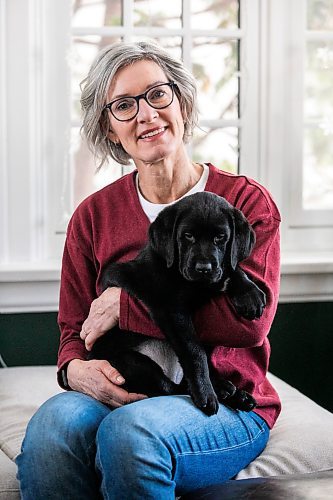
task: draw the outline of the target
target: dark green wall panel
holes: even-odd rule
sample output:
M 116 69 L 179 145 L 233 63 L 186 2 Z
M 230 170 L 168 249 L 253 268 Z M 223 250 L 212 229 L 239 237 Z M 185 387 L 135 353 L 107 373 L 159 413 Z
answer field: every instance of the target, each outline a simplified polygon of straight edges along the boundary
M 333 301 L 323 303 L 312 303 L 280 304 L 271 331 L 270 338 L 272 349 L 270 370 L 300 390 L 315 401 L 333 412 Z
M 270 337 L 272 348 L 270 371 L 296 387 L 315 401 L 333 412 L 333 302 L 315 303 L 280 304 L 271 330 Z M 57 313 L 32 313 L 28 314 L 16 314 L 0 315 L 0 352 L 5 361 L 9 366 L 43 364 L 55 364 L 56 360 L 59 335 L 56 319 Z
M 56 364 L 59 339 L 59 331 L 57 323 L 57 313 L 23 313 L 19 314 L 4 314 L 0 315 L 0 352 L 7 366 L 26 365 L 51 364 Z

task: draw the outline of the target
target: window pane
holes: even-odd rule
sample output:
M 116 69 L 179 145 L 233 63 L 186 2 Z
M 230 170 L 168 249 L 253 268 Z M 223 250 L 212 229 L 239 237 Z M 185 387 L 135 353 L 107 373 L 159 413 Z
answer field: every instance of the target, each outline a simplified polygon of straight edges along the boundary
M 307 126 L 304 133 L 303 191 L 303 205 L 304 209 L 320 210 L 333 208 L 333 100 L 332 96 L 333 78 L 333 42 L 308 42 L 307 49 L 305 80 L 305 89 L 304 112 L 305 122 Z
M 88 36 L 77 38 L 73 38 L 73 40 L 69 57 L 70 66 L 72 71 L 71 80 L 72 104 L 71 117 L 73 122 L 77 124 L 80 123 L 81 119 L 80 96 L 81 96 L 80 84 L 87 75 L 92 62 L 99 51 L 106 46 L 116 41 L 120 41 L 120 37 L 103 37 L 96 35 L 92 36 Z
M 162 37 L 157 37 L 153 38 L 148 36 L 134 36 L 131 38 L 134 42 L 139 41 L 149 41 L 154 40 L 167 50 L 171 56 L 181 59 L 182 55 L 182 39 L 180 36 L 166 37 L 160 36 Z
M 205 128 L 204 130 L 196 129 L 192 142 L 193 148 L 193 161 L 201 163 L 210 162 L 220 169 L 234 173 L 237 173 L 238 169 L 238 129 L 235 127 L 227 127 L 229 128 L 217 129 L 209 129 Z
M 239 25 L 239 1 L 237 0 L 220 1 L 212 0 L 191 0 L 191 27 L 195 29 L 202 29 L 203 27 L 206 29 L 237 29 Z
M 329 131 L 322 128 L 312 127 L 305 129 L 304 138 L 304 154 L 303 177 L 303 205 L 304 209 L 318 210 L 329 209 L 333 209 L 333 126 Z
M 328 121 L 332 122 L 333 116 L 333 100 L 332 96 L 333 78 L 333 42 L 308 42 L 307 46 L 305 76 L 305 118 L 318 121 Z
M 216 38 L 195 38 L 193 44 L 192 57 L 193 65 L 192 69 L 198 84 L 198 93 L 199 111 L 202 118 L 209 119 L 238 119 L 238 91 L 239 87 L 238 74 L 238 41 L 227 41 Z
M 307 28 L 314 30 L 333 30 L 333 7 L 332 0 L 307 0 Z
M 72 0 L 73 10 L 72 27 L 91 27 L 114 26 L 118 26 L 122 24 L 122 0 Z
M 172 29 L 176 29 L 181 27 L 182 4 L 182 0 L 174 0 L 170 1 L 162 0 L 134 0 L 134 26 L 150 26 L 167 28 Z

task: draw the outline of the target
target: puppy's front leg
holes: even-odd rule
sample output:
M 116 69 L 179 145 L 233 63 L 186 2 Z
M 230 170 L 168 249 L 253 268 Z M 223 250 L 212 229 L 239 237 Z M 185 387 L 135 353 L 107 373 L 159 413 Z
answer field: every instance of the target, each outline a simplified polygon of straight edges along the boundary
M 260 318 L 263 313 L 266 303 L 266 295 L 247 275 L 238 265 L 233 273 L 232 273 L 230 281 L 227 288 L 227 293 L 239 315 L 247 319 L 251 320 Z
M 151 311 L 152 318 L 161 329 L 170 343 L 176 354 L 183 369 L 184 375 L 189 387 L 190 394 L 195 405 L 208 415 L 212 415 L 217 413 L 219 404 L 217 396 L 211 383 L 206 353 L 196 339 L 195 332 L 191 318 L 189 314 L 177 311 Z

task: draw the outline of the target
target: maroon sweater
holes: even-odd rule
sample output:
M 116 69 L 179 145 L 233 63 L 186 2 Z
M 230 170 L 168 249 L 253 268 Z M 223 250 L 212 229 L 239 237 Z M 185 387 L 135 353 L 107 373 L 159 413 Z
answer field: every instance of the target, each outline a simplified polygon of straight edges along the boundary
M 210 171 L 205 190 L 225 197 L 231 204 L 241 210 L 256 232 L 256 244 L 251 256 L 242 263 L 242 267 L 267 294 L 267 305 L 260 320 L 249 321 L 238 316 L 224 292 L 199 309 L 194 315 L 194 324 L 199 339 L 214 346 L 210 360 L 218 371 L 240 388 L 251 392 L 259 404 L 255 411 L 264 418 L 271 428 L 274 424 L 281 409 L 279 397 L 266 378 L 271 347 L 267 338 L 276 310 L 278 300 L 280 269 L 279 231 L 280 215 L 267 190 L 256 182 L 242 175 L 229 174 L 209 165 Z M 136 189 L 134 172 L 105 187 L 82 202 L 75 212 L 69 224 L 63 257 L 61 282 L 59 315 L 58 319 L 61 332 L 58 363 L 59 370 L 73 358 L 86 359 L 87 354 L 84 343 L 79 336 L 82 324 L 88 315 L 91 303 L 101 292 L 101 271 L 108 260 L 128 260 L 135 257 L 146 241 L 149 221 L 141 207 Z M 144 305 L 122 290 L 120 304 L 120 328 L 159 338 L 164 336 L 152 321 Z M 58 375 L 58 380 L 61 386 L 61 379 Z

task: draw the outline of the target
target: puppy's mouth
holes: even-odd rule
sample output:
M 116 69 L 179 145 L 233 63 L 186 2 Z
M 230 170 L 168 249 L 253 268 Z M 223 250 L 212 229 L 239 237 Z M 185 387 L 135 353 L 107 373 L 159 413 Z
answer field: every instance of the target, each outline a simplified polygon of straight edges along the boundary
M 213 284 L 219 282 L 221 279 L 223 274 L 223 270 L 219 267 L 211 271 L 200 272 L 194 269 L 188 269 L 185 265 L 185 267 L 181 269 L 181 273 L 184 278 L 188 281 L 193 282 L 207 284 Z

